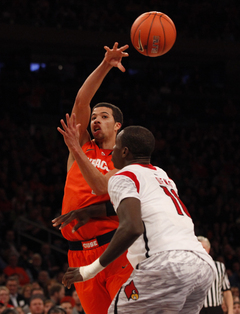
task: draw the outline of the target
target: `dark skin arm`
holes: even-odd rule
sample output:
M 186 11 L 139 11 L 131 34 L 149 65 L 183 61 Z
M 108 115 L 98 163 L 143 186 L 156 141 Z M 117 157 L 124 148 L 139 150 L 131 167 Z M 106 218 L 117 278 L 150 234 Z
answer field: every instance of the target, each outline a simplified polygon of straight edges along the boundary
M 60 225 L 59 230 L 63 229 L 64 227 L 75 219 L 77 220 L 77 224 L 73 227 L 72 231 L 73 233 L 80 227 L 84 225 L 88 222 L 90 218 L 94 218 L 98 217 L 107 216 L 106 209 L 106 203 L 99 203 L 87 207 L 75 210 L 72 211 L 66 214 L 60 216 L 52 220 L 53 226 L 56 227 Z
M 101 255 L 99 260 L 101 265 L 105 267 L 108 265 L 121 255 L 136 241 L 139 236 L 143 234 L 144 228 L 142 221 L 141 214 L 141 208 L 140 201 L 135 198 L 125 198 L 120 204 L 117 211 L 118 216 L 119 220 L 119 226 L 110 243 L 105 252 Z M 64 286 L 70 289 L 71 285 L 75 282 L 83 281 L 83 279 L 79 272 L 79 267 L 69 267 L 66 273 L 64 274 L 62 282 Z

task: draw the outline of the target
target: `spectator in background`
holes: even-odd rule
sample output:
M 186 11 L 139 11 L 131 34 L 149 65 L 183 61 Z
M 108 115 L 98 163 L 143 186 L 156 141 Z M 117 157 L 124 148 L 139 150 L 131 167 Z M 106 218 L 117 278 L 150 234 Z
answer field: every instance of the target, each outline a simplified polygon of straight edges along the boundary
M 233 314 L 240 314 L 240 302 L 239 301 L 235 301 L 233 305 Z
M 73 309 L 75 305 L 75 303 L 74 299 L 70 296 L 66 296 L 62 298 L 60 302 L 60 306 L 65 309 L 65 310 L 67 314 L 71 314 L 73 313 Z
M 232 269 L 232 273 L 229 277 L 229 280 L 231 284 L 231 286 L 234 286 L 240 288 L 240 263 L 239 261 L 235 261 L 234 263 L 233 261 Z
M 40 288 L 33 288 L 31 292 L 31 296 L 36 295 L 40 295 L 38 294 L 45 296 L 45 293 L 43 288 L 39 287 Z
M 7 308 L 9 309 L 5 309 L 0 313 L 5 314 L 17 314 L 18 312 L 14 309 L 16 308 Z
M 55 306 L 57 305 L 53 306 L 54 307 L 50 308 L 47 314 L 67 314 L 65 310 L 66 309 L 64 309 L 60 306 Z
M 10 296 L 9 289 L 5 286 L 0 286 L 0 295 L 1 309 L 2 311 L 7 308 L 14 308 L 14 306 L 10 304 Z
M 6 286 L 9 290 L 10 294 L 10 304 L 11 304 L 15 307 L 19 306 L 21 307 L 25 306 L 26 302 L 25 298 L 20 294 L 18 292 L 19 286 L 19 282 L 18 277 L 14 276 L 11 276 L 7 278 L 6 282 Z
M 31 297 L 32 289 L 32 285 L 33 284 L 29 283 L 27 284 L 22 287 L 22 291 L 21 291 L 24 298 L 27 304 L 29 304 L 30 299 Z
M 22 286 L 30 282 L 30 279 L 27 273 L 24 268 L 18 266 L 18 255 L 14 253 L 11 253 L 8 259 L 8 265 L 4 268 L 4 272 L 8 277 L 12 275 L 17 275 L 19 278 L 19 284 Z
M 32 314 L 43 314 L 44 312 L 44 296 L 40 294 L 36 294 L 31 297 L 29 306 L 30 312 Z
M 53 301 L 49 299 L 46 299 L 44 302 L 44 314 L 47 314 L 50 308 L 51 308 L 55 305 Z
M 230 284 L 226 273 L 226 269 L 224 264 L 218 261 L 215 261 L 218 276 L 215 279 L 205 299 L 203 307 L 199 314 L 209 314 L 213 313 L 218 314 L 223 314 L 222 305 L 222 293 L 224 300 L 224 306 L 226 306 L 228 314 L 233 314 L 233 301 Z M 202 236 L 198 236 L 198 240 L 209 255 L 211 247 L 210 243 L 208 239 Z
M 32 279 L 33 280 L 37 280 L 38 278 L 39 273 L 42 269 L 43 271 L 42 264 L 42 258 L 40 254 L 38 253 L 36 253 L 32 255 L 32 263 L 30 265 L 29 269 Z
M 40 253 L 42 257 L 42 268 L 49 271 L 50 277 L 52 277 L 59 271 L 59 267 L 56 262 L 56 260 L 54 254 L 52 254 L 50 245 L 48 243 L 44 243 L 41 247 L 41 251 Z
M 58 283 L 56 283 L 52 285 L 49 290 L 49 294 L 50 298 L 54 303 L 56 305 L 60 305 L 61 298 L 62 299 L 65 295 L 65 288 L 62 284 Z
M 82 306 L 78 295 L 76 290 L 75 289 L 72 293 L 72 298 L 74 299 L 75 303 L 75 305 L 73 309 L 73 314 L 85 314 L 85 313 Z
M 233 297 L 238 297 L 239 298 L 240 297 L 239 288 L 234 286 L 233 287 L 232 285 L 231 290 Z
M 48 287 L 47 289 L 48 283 L 50 279 L 48 271 L 44 270 L 40 270 L 38 276 L 38 280 L 37 280 L 40 286 L 40 287 L 44 289 L 44 292 L 47 296 L 48 292 Z

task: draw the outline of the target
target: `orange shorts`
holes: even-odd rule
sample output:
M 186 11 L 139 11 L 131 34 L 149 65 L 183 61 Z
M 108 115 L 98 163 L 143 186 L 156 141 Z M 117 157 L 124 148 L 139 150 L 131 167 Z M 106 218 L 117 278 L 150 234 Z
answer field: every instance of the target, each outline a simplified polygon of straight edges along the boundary
M 79 297 L 84 310 L 86 314 L 107 314 L 107 312 L 112 300 L 120 288 L 127 280 L 132 272 L 133 269 L 126 257 L 126 253 L 122 255 L 93 278 L 85 282 L 75 283 L 75 287 Z M 68 259 L 70 267 L 76 267 L 88 265 L 95 261 L 106 249 L 109 243 L 96 248 L 92 249 L 77 251 L 68 250 Z

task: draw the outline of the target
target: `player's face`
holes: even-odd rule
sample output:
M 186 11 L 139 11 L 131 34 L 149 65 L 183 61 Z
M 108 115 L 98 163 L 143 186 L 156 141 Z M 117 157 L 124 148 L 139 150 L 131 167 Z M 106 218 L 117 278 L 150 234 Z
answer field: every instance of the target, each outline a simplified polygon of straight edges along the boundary
M 90 125 L 92 134 L 95 139 L 99 141 L 106 139 L 106 140 L 114 136 L 115 138 L 115 135 L 120 126 L 119 127 L 120 123 L 116 122 L 115 121 L 113 116 L 112 109 L 107 107 L 98 107 L 93 110 L 91 117 L 91 121 Z
M 123 132 L 122 130 L 117 136 L 116 141 L 116 143 L 113 149 L 112 156 L 112 161 L 114 165 L 115 168 L 120 169 L 124 167 L 123 149 L 121 142 L 121 136 Z

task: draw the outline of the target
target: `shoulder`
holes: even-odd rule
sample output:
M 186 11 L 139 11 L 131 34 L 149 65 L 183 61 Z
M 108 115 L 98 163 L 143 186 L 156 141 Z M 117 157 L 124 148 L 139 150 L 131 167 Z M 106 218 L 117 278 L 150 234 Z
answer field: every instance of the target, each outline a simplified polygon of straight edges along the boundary
M 223 263 L 219 261 L 214 261 L 215 263 L 215 265 L 217 269 L 218 273 L 224 275 L 225 272 L 226 274 L 226 268 L 224 264 L 225 263 Z
M 121 187 L 120 186 L 123 188 L 127 188 L 127 186 L 132 185 L 136 186 L 138 192 L 139 190 L 139 185 L 140 187 L 139 179 L 139 175 L 138 171 L 136 171 L 132 165 L 130 165 L 123 168 L 114 174 L 109 180 L 109 187 L 110 185 L 111 189 L 115 189 L 117 190 Z
M 82 147 L 83 150 L 87 150 L 86 149 L 90 148 L 94 149 L 98 147 L 96 144 L 95 140 L 90 140 L 86 142 Z
M 216 266 L 223 268 L 225 268 L 225 266 L 223 262 L 218 261 L 214 260 Z

